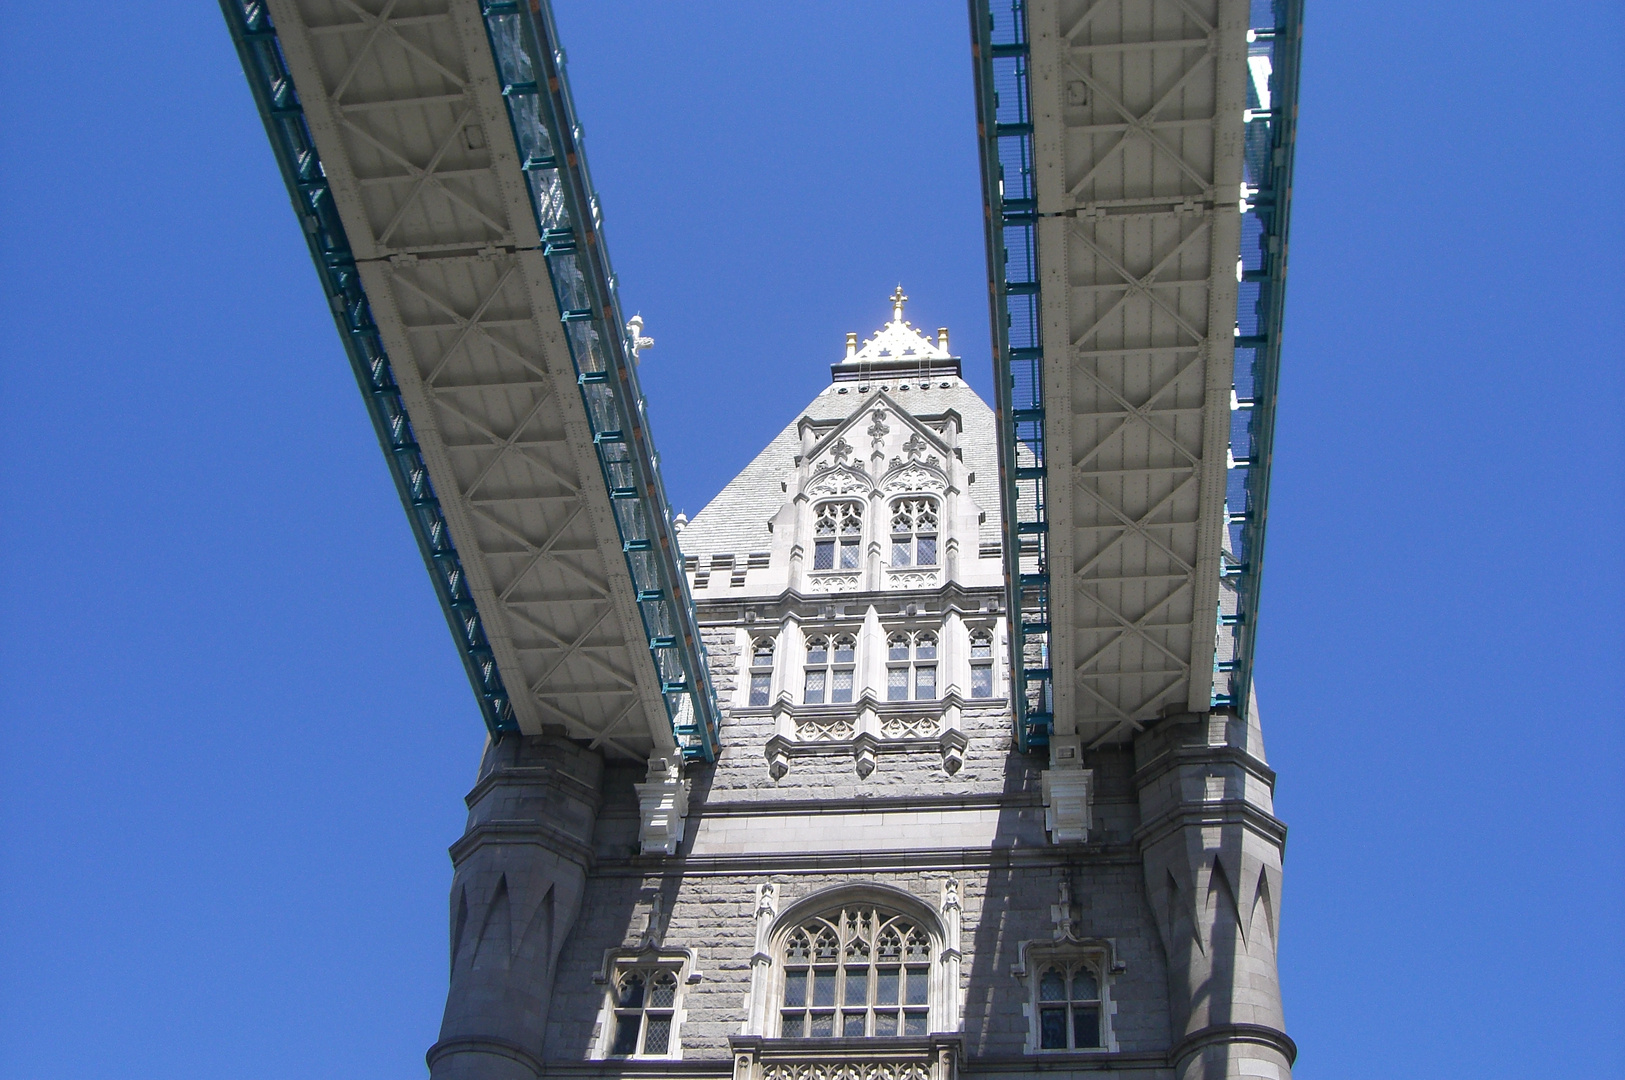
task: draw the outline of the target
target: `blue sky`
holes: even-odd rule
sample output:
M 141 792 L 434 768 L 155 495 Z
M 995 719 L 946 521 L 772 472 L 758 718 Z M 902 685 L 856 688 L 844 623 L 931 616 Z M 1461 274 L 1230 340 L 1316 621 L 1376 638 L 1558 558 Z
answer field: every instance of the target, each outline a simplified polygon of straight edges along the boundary
M 0 506 L 11 551 L 0 654 L 0 1074 L 21 1078 L 404 1077 L 418 1072 L 443 1006 L 448 859 L 483 730 L 343 356 L 219 13 L 210 5 L 133 3 L 96 8 L 13 3 L 0 11 Z M 1622 9 L 1608 2 L 1311 4 L 1307 25 L 1287 325 L 1257 678 L 1288 842 L 1281 970 L 1300 1078 L 1618 1076 L 1625 933 L 1619 678 L 1625 667 L 1625 438 Z M 872 332 L 901 280 L 917 325 L 950 327 L 975 386 L 991 388 L 966 15 L 961 4 L 663 5 L 559 0 L 559 18 L 624 295 L 658 341 L 642 365 L 669 491 L 691 515 L 819 389 L 847 331 Z

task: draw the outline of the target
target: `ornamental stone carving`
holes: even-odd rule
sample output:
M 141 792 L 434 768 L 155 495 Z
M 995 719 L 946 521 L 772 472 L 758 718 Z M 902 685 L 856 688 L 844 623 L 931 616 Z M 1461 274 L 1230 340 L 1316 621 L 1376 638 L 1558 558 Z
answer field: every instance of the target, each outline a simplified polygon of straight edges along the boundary
M 882 488 L 886 493 L 940 491 L 946 488 L 946 478 L 939 469 L 918 462 L 904 463 L 899 462 L 897 467 L 887 475 L 882 484 Z
M 852 591 L 859 587 L 860 575 L 854 574 L 815 574 L 808 577 L 808 589 L 812 592 L 829 592 Z
M 857 465 L 843 465 L 823 468 L 808 486 L 807 493 L 810 497 L 819 497 L 857 493 L 867 493 L 872 486 L 866 474 Z

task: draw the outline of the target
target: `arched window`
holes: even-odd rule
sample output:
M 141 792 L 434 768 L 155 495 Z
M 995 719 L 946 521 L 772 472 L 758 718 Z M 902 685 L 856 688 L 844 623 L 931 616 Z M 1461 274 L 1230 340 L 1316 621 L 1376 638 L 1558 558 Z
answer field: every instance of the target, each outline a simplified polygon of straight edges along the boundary
M 970 633 L 970 685 L 972 698 L 990 698 L 993 694 L 993 634 L 986 630 L 975 630 Z
M 772 638 L 756 638 L 752 643 L 749 697 L 749 706 L 764 706 L 769 705 L 774 657 L 774 642 Z
M 783 940 L 779 1032 L 784 1038 L 875 1037 L 928 1034 L 933 945 L 929 933 L 911 918 L 876 906 L 858 903 L 818 915 L 793 927 Z
M 1039 1050 L 1097 1049 L 1103 1047 L 1101 995 L 1099 976 L 1093 964 L 1083 961 L 1070 963 L 1048 963 L 1040 969 L 1037 988 L 1038 1046 Z
M 816 636 L 808 639 L 803 700 L 805 704 L 850 703 L 853 699 L 856 647 L 855 636 L 848 634 L 839 634 L 832 637 Z
M 889 635 L 887 647 L 887 701 L 934 700 L 937 696 L 937 667 L 938 641 L 935 632 L 924 630 L 912 633 L 900 631 Z
M 612 991 L 614 996 L 614 1034 L 609 1053 L 614 1056 L 664 1056 L 669 1053 L 678 986 L 677 975 L 667 967 L 631 967 L 617 970 Z
M 928 498 L 908 498 L 896 501 L 892 507 L 892 552 L 891 563 L 892 567 L 923 566 L 937 565 L 938 507 L 936 500 Z
M 858 569 L 861 561 L 862 521 L 862 504 L 857 502 L 829 502 L 818 507 L 814 523 L 814 570 Z

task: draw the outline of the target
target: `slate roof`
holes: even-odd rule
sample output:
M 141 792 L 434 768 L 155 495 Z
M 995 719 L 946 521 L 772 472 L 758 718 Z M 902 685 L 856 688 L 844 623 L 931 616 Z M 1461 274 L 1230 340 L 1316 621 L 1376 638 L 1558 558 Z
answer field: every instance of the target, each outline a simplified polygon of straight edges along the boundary
M 918 417 L 927 418 L 955 410 L 963 421 L 959 441 L 963 463 L 975 477 L 965 493 L 984 513 L 978 541 L 984 546 L 1001 544 L 996 421 L 992 409 L 958 376 L 932 375 L 926 390 L 916 377 L 876 374 L 872 381 L 837 381 L 825 389 L 773 439 L 765 449 L 690 521 L 679 537 L 679 545 L 685 557 L 732 553 L 741 556 L 770 550 L 772 537 L 767 524 L 787 499 L 782 485 L 790 476 L 801 445 L 797 425 L 803 415 L 817 422 L 836 423 L 867 407 L 877 389 L 885 388 L 889 397 Z

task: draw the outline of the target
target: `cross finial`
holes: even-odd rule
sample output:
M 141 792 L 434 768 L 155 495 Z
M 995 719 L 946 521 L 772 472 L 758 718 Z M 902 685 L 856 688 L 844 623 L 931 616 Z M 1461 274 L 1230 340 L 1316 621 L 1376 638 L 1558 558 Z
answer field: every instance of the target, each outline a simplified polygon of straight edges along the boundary
M 894 306 L 894 321 L 898 322 L 902 321 L 904 304 L 909 298 L 904 294 L 900 284 L 899 284 L 890 298 Z

